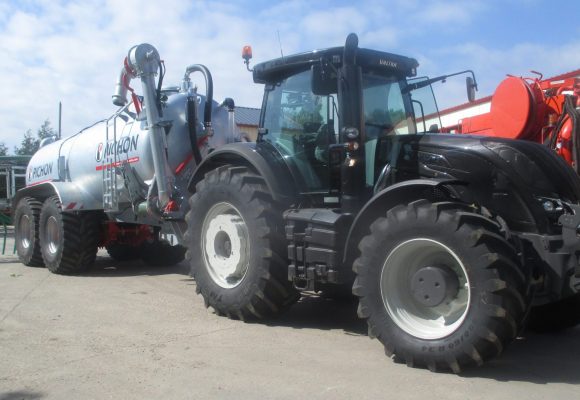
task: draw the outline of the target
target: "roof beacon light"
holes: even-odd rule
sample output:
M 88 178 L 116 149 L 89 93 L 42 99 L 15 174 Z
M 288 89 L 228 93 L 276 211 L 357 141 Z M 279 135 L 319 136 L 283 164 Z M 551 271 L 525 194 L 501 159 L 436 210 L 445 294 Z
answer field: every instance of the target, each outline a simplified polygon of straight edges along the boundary
M 252 58 L 252 50 L 251 46 L 247 45 L 243 47 L 242 52 L 242 57 L 247 68 L 250 73 L 252 70 L 249 66 L 250 61 Z

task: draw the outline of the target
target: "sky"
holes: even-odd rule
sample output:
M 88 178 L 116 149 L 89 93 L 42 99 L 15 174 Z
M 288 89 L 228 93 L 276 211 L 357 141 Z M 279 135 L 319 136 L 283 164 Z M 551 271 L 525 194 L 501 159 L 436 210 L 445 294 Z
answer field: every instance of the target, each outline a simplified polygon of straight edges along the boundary
M 11 154 L 29 128 L 35 132 L 47 118 L 55 128 L 58 123 L 58 103 L 63 105 L 63 136 L 68 136 L 93 123 L 112 114 L 117 108 L 110 102 L 116 79 L 128 50 L 134 45 L 146 42 L 157 48 L 167 68 L 164 84 L 179 85 L 186 66 L 196 63 L 204 64 L 213 72 L 215 100 L 232 97 L 239 106 L 260 107 L 263 86 L 254 84 L 242 61 L 241 50 L 244 45 L 252 45 L 255 63 L 288 54 L 316 49 L 343 45 L 348 32 L 356 32 L 359 37 L 359 46 L 415 57 L 420 63 L 418 74 L 434 76 L 470 69 L 475 71 L 479 85 L 478 97 L 490 95 L 506 74 L 530 76 L 530 69 L 551 76 L 580 68 L 580 0 L 416 0 L 314 1 L 232 0 L 228 1 L 148 0 L 0 0 L 0 142 L 5 142 Z M 464 79 L 451 80 L 436 89 L 441 108 L 466 102 Z

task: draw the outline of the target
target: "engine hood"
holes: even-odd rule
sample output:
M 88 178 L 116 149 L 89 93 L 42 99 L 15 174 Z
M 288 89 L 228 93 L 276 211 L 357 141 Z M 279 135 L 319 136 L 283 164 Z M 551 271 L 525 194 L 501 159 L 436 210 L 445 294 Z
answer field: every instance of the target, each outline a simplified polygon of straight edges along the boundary
M 535 230 L 534 226 L 538 226 L 540 230 L 550 230 L 551 220 L 542 206 L 543 199 L 553 199 L 574 204 L 580 204 L 580 179 L 573 169 L 551 150 L 544 146 L 533 142 L 476 136 L 431 134 L 432 135 L 405 135 L 380 138 L 377 148 L 376 170 L 386 163 L 390 164 L 394 172 L 391 183 L 420 178 L 450 178 L 465 182 L 465 190 L 459 190 L 465 201 L 478 203 L 484 205 L 511 222 L 518 229 Z

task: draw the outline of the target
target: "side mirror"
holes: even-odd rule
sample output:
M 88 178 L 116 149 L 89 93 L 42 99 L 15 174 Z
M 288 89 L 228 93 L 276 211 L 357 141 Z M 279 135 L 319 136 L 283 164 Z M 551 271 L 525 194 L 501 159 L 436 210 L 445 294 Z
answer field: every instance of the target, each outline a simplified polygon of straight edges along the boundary
M 470 102 L 474 102 L 475 100 L 475 92 L 477 88 L 477 85 L 474 80 L 472 76 L 467 76 L 466 79 L 466 85 L 468 101 Z
M 313 94 L 321 96 L 329 95 L 333 93 L 337 93 L 338 87 L 336 74 L 331 71 L 327 68 L 324 68 L 317 64 L 312 66 L 311 73 L 311 87 Z

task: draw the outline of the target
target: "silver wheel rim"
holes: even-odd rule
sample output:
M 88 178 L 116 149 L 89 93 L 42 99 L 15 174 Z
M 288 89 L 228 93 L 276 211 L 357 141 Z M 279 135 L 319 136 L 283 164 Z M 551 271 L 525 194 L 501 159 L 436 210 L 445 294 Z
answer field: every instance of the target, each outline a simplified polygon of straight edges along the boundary
M 390 252 L 386 259 L 381 273 L 380 286 L 383 302 L 389 316 L 397 326 L 412 336 L 423 339 L 432 340 L 440 339 L 448 336 L 454 332 L 460 327 L 467 316 L 471 298 L 471 293 L 469 279 L 464 265 L 456 254 L 449 248 L 443 244 L 432 239 L 418 238 L 403 242 Z M 443 265 L 454 272 L 459 282 L 457 294 L 436 306 L 430 307 L 421 304 L 413 297 L 411 287 L 411 277 L 423 267 L 435 264 Z
M 250 247 L 248 228 L 239 211 L 232 205 L 226 202 L 221 202 L 213 206 L 208 212 L 204 220 L 202 228 L 202 248 L 204 264 L 212 280 L 221 287 L 230 289 L 237 286 L 243 281 L 249 269 Z
M 60 238 L 60 233 L 59 226 L 58 222 L 54 216 L 50 216 L 47 220 L 46 224 L 46 228 L 47 248 L 50 254 L 56 254 L 59 248 Z
M 32 236 L 33 232 L 31 221 L 29 215 L 22 215 L 19 220 L 18 223 L 19 240 L 22 248 L 27 250 L 31 245 L 33 238 Z

